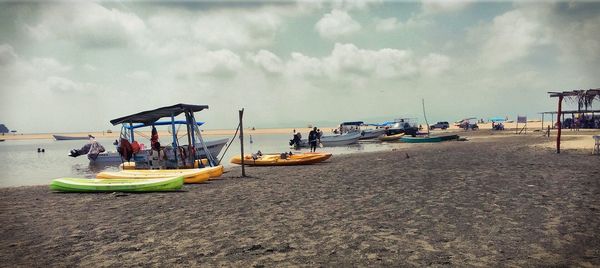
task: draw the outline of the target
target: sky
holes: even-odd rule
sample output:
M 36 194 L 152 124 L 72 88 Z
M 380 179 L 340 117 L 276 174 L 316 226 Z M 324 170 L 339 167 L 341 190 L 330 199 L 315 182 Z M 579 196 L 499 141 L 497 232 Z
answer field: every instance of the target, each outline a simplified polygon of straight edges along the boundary
M 423 118 L 422 103 L 424 99 L 428 121 L 455 121 L 462 118 L 527 115 L 531 119 L 540 119 L 539 112 L 556 110 L 556 99 L 549 98 L 547 91 L 600 88 L 600 1 L 525 1 L 511 2 L 439 1 L 427 0 L 407 2 L 391 1 L 338 1 L 265 2 L 257 1 L 186 2 L 168 1 L 139 2 L 133 1 L 0 2 L 0 122 L 22 133 L 70 132 L 115 129 L 108 120 L 142 111 L 180 103 L 209 105 L 209 109 L 196 114 L 197 120 L 206 122 L 206 129 L 233 129 L 237 126 L 238 110 L 244 107 L 244 126 L 259 128 L 305 126 L 309 124 L 333 126 L 342 121 L 385 121 L 401 117 Z

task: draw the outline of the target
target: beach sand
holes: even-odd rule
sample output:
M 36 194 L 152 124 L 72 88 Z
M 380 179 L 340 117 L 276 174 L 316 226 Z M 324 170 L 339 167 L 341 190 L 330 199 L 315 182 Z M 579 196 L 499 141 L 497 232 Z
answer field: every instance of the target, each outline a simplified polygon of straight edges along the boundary
M 469 133 L 469 141 L 404 146 L 392 151 L 335 156 L 325 163 L 308 166 L 273 167 L 246 167 L 251 178 L 240 178 L 240 167 L 231 168 L 221 179 L 200 185 L 185 185 L 183 191 L 171 193 L 125 194 L 68 194 L 54 193 L 42 186 L 0 189 L 0 261 L 5 266 L 104 266 L 111 267 L 134 266 L 221 266 L 266 267 L 295 265 L 310 266 L 555 266 L 598 267 L 600 261 L 600 157 L 590 155 L 590 151 L 564 149 L 560 155 L 541 145 L 552 141 L 540 135 L 493 135 L 487 138 L 482 131 Z

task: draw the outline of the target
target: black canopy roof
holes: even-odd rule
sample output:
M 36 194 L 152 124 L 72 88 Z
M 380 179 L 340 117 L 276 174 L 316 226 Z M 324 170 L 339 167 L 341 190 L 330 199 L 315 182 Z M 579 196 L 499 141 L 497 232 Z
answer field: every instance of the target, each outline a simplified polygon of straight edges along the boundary
M 354 126 L 358 125 L 359 126 L 364 124 L 364 122 L 362 121 L 352 121 L 348 122 L 344 122 L 340 124 L 343 126 L 345 126 L 349 125 Z
M 114 125 L 125 123 L 141 123 L 147 125 L 149 125 L 155 122 L 161 118 L 166 117 L 176 116 L 184 112 L 195 112 L 200 111 L 204 109 L 208 109 L 208 105 L 200 105 L 180 104 L 182 103 L 171 106 L 169 106 L 147 111 L 145 111 L 131 115 L 126 116 L 111 120 L 109 121 Z

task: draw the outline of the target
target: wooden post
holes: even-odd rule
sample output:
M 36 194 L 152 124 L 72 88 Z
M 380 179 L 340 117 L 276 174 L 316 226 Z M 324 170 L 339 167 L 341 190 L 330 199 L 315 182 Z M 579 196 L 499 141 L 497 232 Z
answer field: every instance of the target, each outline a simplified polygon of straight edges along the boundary
M 544 113 L 542 113 L 541 125 L 541 129 L 543 132 L 544 128 Z
M 422 105 L 424 117 L 426 124 L 427 130 L 427 134 L 429 137 L 430 131 L 428 121 L 426 115 L 424 101 L 424 99 L 422 99 Z
M 240 135 L 241 161 L 242 173 L 242 177 L 246 177 L 244 161 L 244 149 L 243 130 L 243 114 L 244 108 L 241 109 L 243 110 L 239 110 L 239 117 Z
M 561 95 L 560 94 L 558 103 L 557 120 L 557 125 L 558 129 L 557 136 L 557 140 L 556 144 L 557 148 L 556 147 L 558 155 L 560 152 L 560 144 L 561 134 L 562 124 L 561 119 L 562 107 L 563 95 Z

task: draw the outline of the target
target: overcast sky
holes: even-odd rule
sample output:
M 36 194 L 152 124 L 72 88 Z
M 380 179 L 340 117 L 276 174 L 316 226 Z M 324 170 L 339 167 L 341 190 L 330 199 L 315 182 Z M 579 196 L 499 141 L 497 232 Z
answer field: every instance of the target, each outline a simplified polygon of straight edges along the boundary
M 20 132 L 46 132 L 103 130 L 110 127 L 109 119 L 176 103 L 207 104 L 210 108 L 197 114 L 198 120 L 207 122 L 205 128 L 235 128 L 238 108 L 246 107 L 245 125 L 260 127 L 303 126 L 310 123 L 389 119 L 405 116 L 422 118 L 421 99 L 425 99 L 429 121 L 454 121 L 463 117 L 515 116 L 519 114 L 538 118 L 537 112 L 556 109 L 556 100 L 548 97 L 546 91 L 598 88 L 600 83 L 600 2 L 487 2 L 425 1 L 418 2 L 355 1 L 305 2 L 217 2 L 145 3 L 124 1 L 106 2 L 56 2 L 0 3 L 0 122 Z

